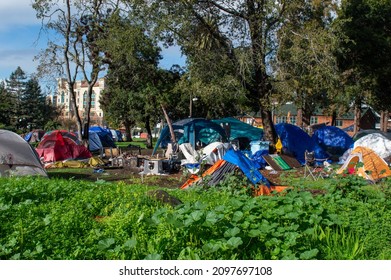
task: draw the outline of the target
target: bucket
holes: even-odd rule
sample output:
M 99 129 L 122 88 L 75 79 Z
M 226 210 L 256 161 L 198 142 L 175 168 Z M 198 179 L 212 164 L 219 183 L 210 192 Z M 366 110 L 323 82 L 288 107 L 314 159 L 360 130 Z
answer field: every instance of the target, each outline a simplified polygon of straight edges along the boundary
M 269 147 L 270 143 L 269 141 L 251 141 L 250 143 L 251 149 L 251 153 L 254 154 L 258 151 L 261 150 L 265 150 L 269 151 Z

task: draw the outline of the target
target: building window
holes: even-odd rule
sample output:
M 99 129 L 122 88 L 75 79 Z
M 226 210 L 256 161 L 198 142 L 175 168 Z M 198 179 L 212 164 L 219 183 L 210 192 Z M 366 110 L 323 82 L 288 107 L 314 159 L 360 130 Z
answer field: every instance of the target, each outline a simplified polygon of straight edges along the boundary
M 296 117 L 295 116 L 291 116 L 290 119 L 290 123 L 294 125 L 296 124 Z
M 336 120 L 336 126 L 338 127 L 342 127 L 343 125 L 343 121 L 341 120 Z
M 95 100 L 96 96 L 95 98 L 95 93 L 93 90 L 91 97 L 91 108 L 95 108 Z
M 64 103 L 65 101 L 64 102 L 65 99 L 65 95 L 63 91 L 61 94 L 61 101 L 59 102 Z
M 311 116 L 310 121 L 310 125 L 317 124 L 318 122 L 318 117 L 314 116 Z
M 53 96 L 53 105 L 56 106 L 57 106 L 57 96 Z
M 286 123 L 287 121 L 287 117 L 285 116 L 279 116 L 276 118 L 276 122 L 277 124 L 280 123 Z
M 83 95 L 83 108 L 86 108 L 87 102 L 87 91 L 85 91 Z

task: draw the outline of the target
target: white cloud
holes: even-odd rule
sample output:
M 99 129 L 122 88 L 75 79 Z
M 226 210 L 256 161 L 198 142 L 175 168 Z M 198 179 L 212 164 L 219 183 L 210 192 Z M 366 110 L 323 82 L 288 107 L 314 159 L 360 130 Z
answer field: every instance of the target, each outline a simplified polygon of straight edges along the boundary
M 36 13 L 32 6 L 32 0 L 1 0 L 0 5 L 0 32 L 6 31 L 16 26 L 20 26 L 29 25 L 33 24 L 40 25 L 40 20 L 36 18 Z

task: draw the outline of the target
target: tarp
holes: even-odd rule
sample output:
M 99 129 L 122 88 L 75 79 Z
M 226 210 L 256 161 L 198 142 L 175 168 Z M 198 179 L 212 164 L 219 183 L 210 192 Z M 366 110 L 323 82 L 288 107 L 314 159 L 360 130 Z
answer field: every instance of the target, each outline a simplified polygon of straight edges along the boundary
M 39 159 L 33 148 L 20 136 L 13 132 L 6 130 L 0 130 L 0 177 L 17 176 L 32 175 L 36 175 L 47 176 L 47 174 L 43 168 L 42 164 Z
M 119 142 L 123 141 L 122 137 L 122 133 L 118 130 L 112 129 L 110 129 L 111 134 L 113 139 L 113 141 L 118 142 Z
M 354 142 L 352 138 L 346 132 L 339 128 L 334 126 L 322 126 L 317 129 L 312 136 L 315 142 L 325 151 L 332 156 L 337 158 L 342 156 L 345 151 L 352 147 Z
M 114 140 L 113 142 L 112 134 L 110 130 L 111 129 L 107 129 L 97 126 L 93 126 L 89 128 L 89 132 L 91 132 L 92 131 L 97 133 L 101 141 L 103 147 L 111 147 L 115 148 L 116 146 Z
M 45 132 L 46 131 L 38 129 L 36 130 L 31 131 L 25 135 L 24 140 L 25 140 L 30 143 L 33 143 L 41 141 L 42 137 L 44 136 Z
M 373 133 L 364 136 L 354 142 L 354 148 L 360 146 L 369 148 L 376 152 L 381 158 L 385 159 L 390 157 L 391 155 L 391 140 L 379 133 Z
M 289 154 L 296 158 L 301 164 L 305 164 L 305 158 L 304 156 L 306 151 L 315 151 L 315 158 L 320 159 L 324 159 L 329 157 L 329 155 L 304 131 L 299 127 L 291 124 L 285 123 L 275 124 L 276 131 L 282 143 L 284 152 Z
M 55 130 L 46 133 L 38 145 L 36 149 L 39 157 L 43 159 L 44 162 L 51 162 L 60 161 L 68 159 L 76 159 L 89 158 L 92 156 L 89 150 L 84 146 L 80 144 L 75 134 L 69 132 L 64 130 Z
M 240 151 L 236 151 L 233 149 L 231 149 L 227 151 L 223 157 L 223 159 L 239 167 L 249 180 L 254 184 L 258 184 L 261 180 L 265 185 L 270 186 L 270 182 L 260 173 L 255 164 Z
M 97 135 L 99 134 L 93 131 L 89 131 L 89 150 L 92 152 L 99 151 L 103 149 L 103 146 L 99 136 Z
M 361 130 L 359 131 L 352 137 L 354 141 L 356 141 L 362 137 L 371 134 L 376 133 L 381 134 L 387 138 L 391 140 L 391 133 L 387 132 L 385 132 L 375 129 L 369 129 L 365 130 Z
M 206 176 L 208 179 L 207 184 L 211 186 L 215 185 L 223 180 L 227 175 L 232 173 L 238 167 L 254 185 L 260 184 L 267 187 L 271 186 L 270 182 L 262 175 L 256 167 L 242 152 L 238 150 L 231 149 L 226 152 L 223 158 L 218 160 L 208 169 L 200 176 L 193 174 L 191 176 L 180 188 L 183 189 L 187 188 L 193 184 L 198 183 L 203 181 Z
M 224 129 L 219 125 L 209 120 L 201 118 L 188 118 L 175 122 L 172 124 L 177 141 L 179 145 L 183 143 L 190 143 L 193 148 L 197 150 L 197 144 L 204 146 L 214 142 L 227 142 L 227 137 Z M 165 126 L 162 130 L 155 146 L 154 150 L 152 154 L 154 154 L 159 147 L 165 148 L 171 140 L 170 132 L 168 126 Z
M 348 173 L 349 174 L 355 174 L 373 182 L 375 182 L 383 178 L 391 176 L 391 171 L 387 164 L 376 152 L 369 148 L 365 147 L 358 146 L 353 149 L 351 153 L 345 162 L 336 172 L 338 174 Z
M 212 121 L 223 127 L 227 128 L 226 131 L 228 131 L 227 135 L 230 141 L 239 138 L 244 137 L 249 139 L 249 141 L 258 141 L 262 139 L 263 137 L 263 129 L 255 127 L 246 123 L 231 117 L 213 120 Z
M 221 159 L 217 161 L 216 161 L 214 165 L 213 165 L 209 168 L 200 176 L 193 174 L 190 177 L 180 188 L 182 189 L 186 189 L 187 188 L 195 183 L 202 182 L 203 178 L 207 177 L 210 178 L 209 185 L 213 185 L 222 180 L 226 175 L 231 173 L 232 172 L 236 169 L 236 166 L 222 159 Z

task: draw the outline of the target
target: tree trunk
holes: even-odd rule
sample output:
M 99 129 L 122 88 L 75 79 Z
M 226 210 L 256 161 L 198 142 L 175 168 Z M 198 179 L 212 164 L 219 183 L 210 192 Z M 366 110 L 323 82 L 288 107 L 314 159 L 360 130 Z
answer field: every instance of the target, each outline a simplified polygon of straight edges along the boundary
M 354 111 L 354 123 L 353 134 L 355 134 L 360 130 L 361 112 L 361 99 L 357 98 L 355 102 Z
M 151 117 L 147 116 L 145 122 L 145 127 L 147 131 L 147 143 L 146 145 L 148 149 L 149 149 L 153 148 L 152 143 L 152 133 L 150 125 L 150 118 Z
M 388 111 L 381 110 L 383 111 L 381 111 L 380 120 L 380 130 L 383 132 L 387 132 L 388 128 Z
M 168 125 L 171 137 L 171 141 L 172 143 L 176 143 L 176 139 L 173 127 L 172 128 L 172 123 L 166 111 L 164 106 L 162 104 L 161 107 L 163 111 L 167 124 Z
M 272 114 L 270 110 L 262 110 L 261 113 L 263 126 L 264 132 L 264 136 L 265 140 L 271 141 L 272 144 L 275 144 L 277 141 L 277 134 L 274 125 L 272 121 Z
M 126 141 L 130 142 L 134 140 L 132 140 L 131 129 L 131 122 L 129 120 L 125 120 L 124 122 L 125 130 Z
M 303 110 L 302 108 L 298 108 L 297 112 L 297 116 L 296 125 L 302 128 L 303 126 Z
M 337 114 L 335 110 L 334 109 L 332 113 L 331 126 L 336 126 L 336 124 Z
M 303 111 L 302 114 L 303 123 L 302 124 L 302 128 L 306 127 L 308 128 L 311 124 L 311 113 L 306 112 L 308 111 Z

